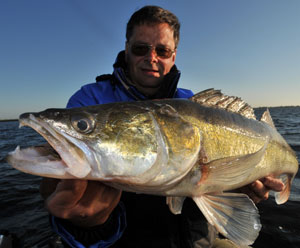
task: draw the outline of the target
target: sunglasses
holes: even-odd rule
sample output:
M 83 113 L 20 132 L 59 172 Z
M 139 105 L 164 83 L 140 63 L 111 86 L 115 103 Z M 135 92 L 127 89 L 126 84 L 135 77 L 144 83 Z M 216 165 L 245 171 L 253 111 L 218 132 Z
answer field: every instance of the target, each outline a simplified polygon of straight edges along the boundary
M 163 46 L 156 46 L 145 44 L 135 44 L 131 46 L 131 51 L 133 55 L 138 56 L 144 56 L 148 54 L 150 50 L 155 50 L 156 55 L 161 58 L 166 59 L 170 58 L 175 51 Z

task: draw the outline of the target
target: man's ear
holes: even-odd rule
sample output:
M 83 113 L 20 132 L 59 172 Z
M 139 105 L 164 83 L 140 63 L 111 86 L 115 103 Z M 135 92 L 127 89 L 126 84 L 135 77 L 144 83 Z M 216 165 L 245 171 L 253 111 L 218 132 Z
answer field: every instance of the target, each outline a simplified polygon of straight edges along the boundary
M 176 57 L 177 53 L 177 49 L 175 49 L 174 53 L 171 55 L 173 56 L 172 60 L 174 63 L 175 64 Z

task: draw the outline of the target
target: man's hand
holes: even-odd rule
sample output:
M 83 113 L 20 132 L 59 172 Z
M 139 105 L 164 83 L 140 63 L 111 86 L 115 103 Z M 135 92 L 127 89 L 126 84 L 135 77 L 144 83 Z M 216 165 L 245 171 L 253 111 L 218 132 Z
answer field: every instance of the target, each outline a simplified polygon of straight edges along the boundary
M 106 221 L 119 202 L 121 195 L 121 191 L 107 186 L 97 181 L 93 181 L 74 179 L 68 179 L 60 180 L 56 179 L 44 178 L 41 184 L 40 189 L 41 194 L 45 200 L 45 205 L 49 212 L 53 215 L 60 218 L 67 219 L 75 225 L 85 227 L 90 227 L 102 224 Z
M 252 199 L 255 204 L 259 203 L 260 201 L 268 199 L 269 195 L 269 191 L 272 190 L 278 192 L 282 191 L 284 189 L 284 185 L 282 181 L 273 177 L 269 176 L 266 177 L 255 181 L 254 182 L 239 189 L 239 191 L 246 194 Z

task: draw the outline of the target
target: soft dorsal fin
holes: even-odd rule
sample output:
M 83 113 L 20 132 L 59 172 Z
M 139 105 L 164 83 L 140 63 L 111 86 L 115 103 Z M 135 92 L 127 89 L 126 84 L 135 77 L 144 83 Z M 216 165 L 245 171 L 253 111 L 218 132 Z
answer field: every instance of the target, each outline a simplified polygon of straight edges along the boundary
M 190 98 L 190 100 L 201 104 L 206 106 L 213 107 L 221 108 L 241 115 L 250 119 L 256 119 L 253 108 L 242 100 L 241 98 L 234 96 L 228 96 L 223 94 L 220 90 L 216 90 L 212 88 L 205 90 L 195 94 L 194 96 Z
M 269 109 L 267 109 L 263 114 L 261 118 L 261 121 L 266 123 L 271 126 L 271 127 L 276 128 L 273 121 L 269 111 Z

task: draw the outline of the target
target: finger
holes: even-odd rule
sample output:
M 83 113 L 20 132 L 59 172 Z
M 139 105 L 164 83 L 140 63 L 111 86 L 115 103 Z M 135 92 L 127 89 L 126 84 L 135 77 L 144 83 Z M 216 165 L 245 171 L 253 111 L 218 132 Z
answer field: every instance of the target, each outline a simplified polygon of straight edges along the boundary
M 260 180 L 257 180 L 251 184 L 250 185 L 251 189 L 260 200 L 264 200 L 268 199 L 269 195 L 269 189 L 266 187 L 264 185 Z
M 264 185 L 261 181 L 257 180 L 256 181 L 241 188 L 240 189 L 241 192 L 246 194 L 252 199 L 255 204 L 259 203 L 260 201 L 268 199 L 269 195 L 269 189 L 266 187 Z
M 119 203 L 121 195 L 121 191 L 114 188 L 109 187 L 99 182 L 93 181 L 89 181 L 88 184 L 87 189 L 85 193 L 78 203 L 77 208 L 73 210 L 74 218 L 77 216 L 82 217 L 86 219 L 91 217 L 96 218 L 98 223 L 100 222 L 104 223 L 110 214 L 117 205 Z
M 120 196 L 120 191 L 116 189 L 107 186 L 99 182 L 93 181 L 88 181 L 88 184 L 85 192 L 81 199 L 78 201 L 78 205 L 86 209 L 91 207 L 89 206 L 94 206 L 95 209 L 99 209 L 99 205 L 100 206 L 104 209 L 110 207 L 114 202 L 119 200 Z
M 259 203 L 262 199 L 255 194 L 249 185 L 243 187 L 240 189 L 240 193 L 241 192 L 247 195 L 255 204 Z
M 58 217 L 67 217 L 67 216 L 72 208 L 76 207 L 76 206 L 78 202 L 82 197 L 86 189 L 87 185 L 87 181 L 85 180 L 76 180 L 64 179 L 66 180 L 61 180 L 57 185 L 56 190 L 50 195 L 46 201 L 46 208 L 54 215 Z
M 102 204 L 105 203 L 108 205 L 104 207 L 108 207 L 119 202 L 121 195 L 121 190 L 120 190 L 107 186 L 100 182 L 94 181 L 89 181 L 88 187 L 86 192 L 87 192 L 82 199 L 83 202 L 93 202 L 95 201 Z M 93 193 L 95 192 L 95 191 L 100 193 L 98 194 Z
M 264 186 L 270 188 L 268 189 L 273 190 L 279 192 L 283 190 L 285 185 L 284 184 L 281 180 L 270 176 L 268 176 L 260 180 L 264 185 Z

